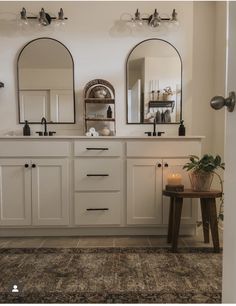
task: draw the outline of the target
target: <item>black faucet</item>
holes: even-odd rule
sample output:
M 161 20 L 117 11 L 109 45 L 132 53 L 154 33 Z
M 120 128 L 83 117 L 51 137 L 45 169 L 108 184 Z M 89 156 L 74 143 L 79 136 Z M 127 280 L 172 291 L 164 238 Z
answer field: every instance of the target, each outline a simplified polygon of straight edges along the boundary
M 45 117 L 44 116 L 41 120 L 41 124 L 44 124 L 44 134 L 43 132 L 44 136 L 48 136 L 47 127 L 47 121 Z
M 147 134 L 149 136 L 160 136 L 166 132 L 156 132 L 156 122 L 157 124 L 156 118 L 154 118 L 153 125 L 153 132 L 145 132 L 145 134 Z

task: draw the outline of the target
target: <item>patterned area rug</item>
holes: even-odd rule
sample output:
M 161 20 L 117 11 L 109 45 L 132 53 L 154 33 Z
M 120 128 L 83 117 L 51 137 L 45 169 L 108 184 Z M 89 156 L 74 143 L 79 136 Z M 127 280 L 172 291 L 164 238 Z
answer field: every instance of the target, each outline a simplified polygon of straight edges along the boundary
M 0 249 L 0 303 L 221 303 L 222 254 L 213 253 L 211 248 L 179 249 L 179 253 L 171 253 L 167 248 L 131 248 L 67 249 L 52 249 L 40 248 L 38 249 Z M 18 286 L 19 292 L 11 293 L 14 284 Z

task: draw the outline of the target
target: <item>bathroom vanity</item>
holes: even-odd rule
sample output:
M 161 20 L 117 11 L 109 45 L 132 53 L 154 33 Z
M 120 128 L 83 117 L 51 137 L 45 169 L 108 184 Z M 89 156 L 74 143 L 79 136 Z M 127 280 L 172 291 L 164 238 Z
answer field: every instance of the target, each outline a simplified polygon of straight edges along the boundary
M 139 235 L 146 234 L 167 235 L 168 211 L 168 200 L 162 195 L 162 191 L 165 187 L 168 174 L 173 173 L 178 173 L 182 175 L 185 187 L 189 186 L 188 174 L 181 169 L 190 154 L 201 155 L 201 137 L 124 137 L 89 137 L 81 136 L 27 137 L 8 136 L 0 138 L 0 236 L 75 235 Z M 194 234 L 197 214 L 197 207 L 192 199 L 185 199 L 182 217 L 182 234 Z

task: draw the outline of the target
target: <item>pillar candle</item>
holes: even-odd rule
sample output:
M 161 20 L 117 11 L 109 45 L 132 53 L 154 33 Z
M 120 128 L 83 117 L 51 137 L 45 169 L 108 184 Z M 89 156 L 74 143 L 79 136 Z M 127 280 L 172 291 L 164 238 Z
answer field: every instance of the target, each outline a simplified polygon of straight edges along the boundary
M 167 184 L 170 185 L 181 185 L 182 183 L 182 176 L 180 174 L 176 173 L 176 174 L 174 173 L 172 174 L 170 174 L 167 179 Z

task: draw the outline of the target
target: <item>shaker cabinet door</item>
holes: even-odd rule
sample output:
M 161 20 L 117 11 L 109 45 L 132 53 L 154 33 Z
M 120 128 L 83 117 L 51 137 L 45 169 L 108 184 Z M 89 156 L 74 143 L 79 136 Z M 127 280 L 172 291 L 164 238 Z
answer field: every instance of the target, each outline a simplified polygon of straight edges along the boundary
M 33 221 L 33 225 L 69 225 L 69 217 L 68 210 L 69 212 L 68 181 L 68 161 L 65 159 L 34 159 L 32 162 L 32 199 Z
M 31 225 L 31 171 L 29 163 L 30 162 L 23 159 L 1 159 L 0 162 L 0 225 L 8 226 L 12 226 Z
M 127 161 L 127 223 L 130 225 L 140 224 L 141 225 L 156 225 L 162 223 L 162 168 L 157 165 L 162 163 L 157 160 L 147 159 L 131 159 Z

